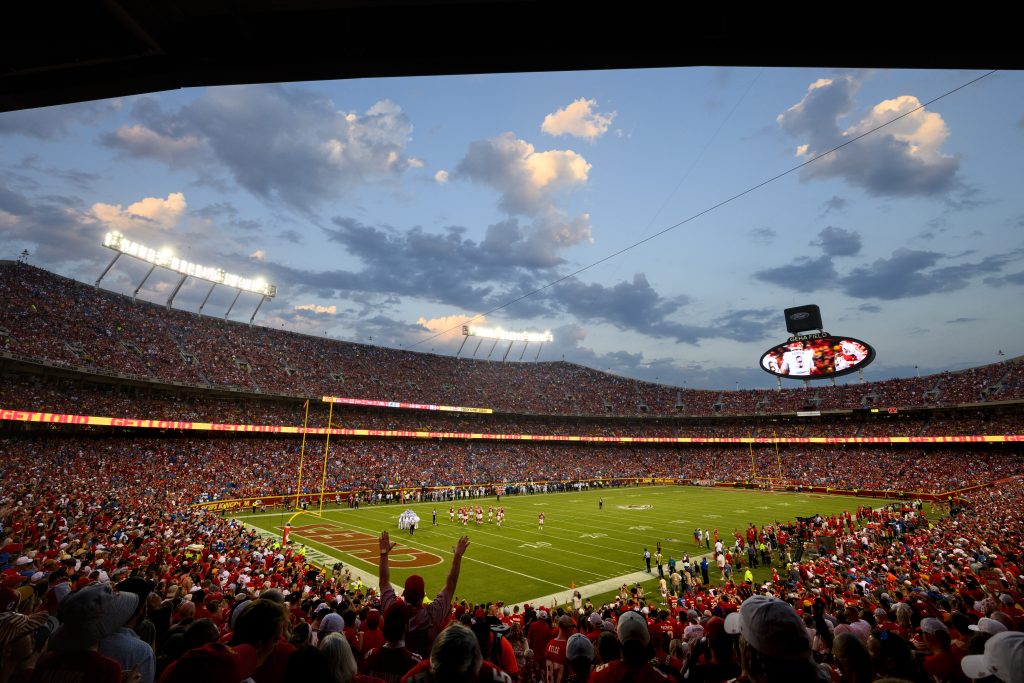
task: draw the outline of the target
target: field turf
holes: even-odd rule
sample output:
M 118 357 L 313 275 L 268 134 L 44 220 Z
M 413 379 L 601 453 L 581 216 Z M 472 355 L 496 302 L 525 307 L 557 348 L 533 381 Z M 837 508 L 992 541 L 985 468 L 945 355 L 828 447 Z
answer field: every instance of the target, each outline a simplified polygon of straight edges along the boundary
M 456 539 L 464 533 L 472 540 L 463 562 L 457 595 L 478 602 L 502 600 L 510 604 L 561 593 L 562 603 L 574 586 L 593 597 L 607 592 L 644 568 L 643 553 L 645 546 L 653 555 L 660 540 L 666 564 L 670 556 L 680 559 L 685 552 L 692 557 L 708 552 L 694 544 L 693 532 L 696 527 L 718 529 L 720 537 L 730 544 L 734 528 L 743 530 L 750 521 L 759 525 L 805 516 L 853 510 L 860 504 L 879 505 L 884 502 L 865 498 L 714 488 L 651 486 L 501 497 L 506 514 L 503 528 L 486 521 L 486 507 L 496 505 L 494 497 L 471 500 L 485 507 L 484 524 L 469 523 L 466 527 L 448 520 L 449 502 L 409 504 L 422 520 L 414 535 L 397 529 L 397 517 L 406 506 L 393 505 L 364 506 L 357 510 L 325 506 L 322 518 L 304 513 L 292 522 L 291 539 L 345 563 L 354 570 L 377 576 L 378 535 L 385 529 L 400 546 L 391 554 L 392 582 L 398 587 L 411 572 L 424 576 L 430 597 L 444 585 Z M 279 535 L 289 513 L 240 514 L 239 520 Z M 543 531 L 538 530 L 537 517 L 542 510 L 546 518 Z M 438 526 L 431 525 L 431 510 L 437 508 Z M 600 495 L 604 498 L 604 510 L 597 509 Z

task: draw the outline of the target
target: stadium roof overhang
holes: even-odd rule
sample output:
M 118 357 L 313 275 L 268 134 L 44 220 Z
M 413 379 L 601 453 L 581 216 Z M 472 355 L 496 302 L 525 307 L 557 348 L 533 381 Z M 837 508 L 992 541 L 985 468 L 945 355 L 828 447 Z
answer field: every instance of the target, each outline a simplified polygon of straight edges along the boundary
M 716 65 L 949 68 L 1023 68 L 1024 54 L 1009 22 L 989 27 L 958 16 L 944 19 L 945 26 L 929 25 L 919 11 L 902 19 L 891 11 L 859 18 L 827 15 L 819 6 L 791 16 L 772 6 L 759 11 L 724 5 L 697 9 L 692 4 L 637 2 L 611 4 L 509 0 L 84 0 L 62 3 L 12 3 L 4 9 L 5 36 L 0 43 L 0 112 L 195 86 L 397 76 L 671 66 Z

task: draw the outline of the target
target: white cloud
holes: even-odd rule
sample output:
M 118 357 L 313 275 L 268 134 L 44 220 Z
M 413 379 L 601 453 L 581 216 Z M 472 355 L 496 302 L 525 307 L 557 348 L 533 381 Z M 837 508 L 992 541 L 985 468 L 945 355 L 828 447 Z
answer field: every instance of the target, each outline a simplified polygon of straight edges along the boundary
M 480 326 L 487 326 L 487 321 L 485 317 L 476 317 L 468 315 L 458 314 L 430 319 L 421 316 L 417 321 L 417 324 L 432 334 L 442 333 L 438 341 L 462 338 L 461 325 L 470 324 Z
M 175 111 L 163 111 L 155 97 L 139 101 L 132 114 L 140 121 L 101 137 L 103 143 L 130 156 L 155 159 L 171 165 L 189 164 L 205 175 L 224 167 L 241 187 L 260 197 L 282 201 L 302 210 L 345 195 L 360 184 L 400 175 L 410 168 L 421 168 L 424 161 L 407 156 L 405 151 L 414 127 L 398 105 L 385 99 L 377 102 L 362 113 L 339 111 L 334 102 L 320 93 L 300 87 L 279 85 L 249 85 L 206 89 L 196 100 Z
M 913 112 L 886 128 L 887 133 L 908 145 L 907 153 L 930 163 L 941 161 L 944 157 L 941 153 L 941 148 L 949 136 L 949 129 L 940 114 L 920 108 L 921 104 L 916 96 L 901 96 L 893 99 L 886 100 L 873 107 L 869 115 L 858 124 L 845 132 L 846 136 L 856 136 L 898 116 L 909 112 Z
M 297 305 L 293 308 L 298 311 L 308 311 L 318 315 L 332 315 L 336 314 L 337 310 L 335 305 L 328 306 L 324 306 L 313 304 L 304 304 L 302 305 Z
M 439 184 L 446 184 L 449 179 L 449 175 L 448 171 L 444 170 L 438 170 L 434 176 L 434 180 Z
M 559 251 L 572 246 L 593 241 L 588 214 L 584 212 L 572 216 L 558 204 L 566 195 L 586 185 L 591 165 L 584 157 L 572 150 L 537 151 L 533 145 L 507 132 L 490 139 L 473 142 L 464 158 L 457 165 L 455 177 L 487 185 L 499 192 L 499 208 L 511 216 L 529 216 L 534 223 L 524 229 L 514 218 L 490 226 L 482 246 L 494 252 L 515 252 L 514 260 L 548 268 L 560 262 Z
M 200 152 L 202 145 L 200 138 L 194 135 L 185 135 L 177 138 L 157 132 L 141 124 L 121 127 L 105 140 L 109 144 L 117 148 L 129 156 L 154 158 L 171 165 L 184 163 Z
M 538 152 L 533 145 L 507 132 L 490 139 L 474 142 L 457 168 L 457 173 L 476 182 L 487 184 L 501 192 L 500 206 L 510 214 L 531 215 L 541 214 L 551 206 L 557 193 L 584 185 L 587 181 L 591 165 L 584 157 L 572 150 L 555 150 Z
M 916 96 L 904 95 L 886 100 L 874 106 L 861 120 L 842 128 L 841 123 L 852 111 L 859 84 L 853 77 L 844 76 L 833 79 L 819 79 L 810 85 L 802 100 L 777 117 L 778 124 L 792 136 L 806 141 L 795 149 L 798 156 L 809 157 L 820 155 L 901 115 L 906 116 L 801 169 L 801 180 L 840 178 L 875 195 L 902 196 L 943 194 L 954 186 L 959 165 L 957 157 L 943 153 L 942 148 L 949 136 L 948 127 L 940 114 L 925 110 Z
M 595 111 L 597 104 L 596 100 L 581 97 L 565 107 L 545 116 L 541 126 L 543 132 L 553 136 L 570 135 L 588 140 L 592 142 L 606 133 L 617 114 L 616 112 L 604 114 Z
M 147 228 L 165 232 L 177 227 L 187 206 L 184 194 L 180 192 L 172 192 L 165 199 L 157 197 L 148 197 L 131 204 L 125 209 L 119 204 L 95 203 L 91 209 L 92 217 L 107 228 L 125 232 Z

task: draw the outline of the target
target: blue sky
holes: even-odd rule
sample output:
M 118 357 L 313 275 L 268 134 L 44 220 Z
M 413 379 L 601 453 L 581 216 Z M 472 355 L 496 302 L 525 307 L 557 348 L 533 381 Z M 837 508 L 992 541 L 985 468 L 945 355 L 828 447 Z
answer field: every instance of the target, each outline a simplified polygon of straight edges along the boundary
M 196 262 L 275 282 L 280 295 L 260 310 L 265 325 L 390 346 L 454 354 L 461 339 L 457 330 L 428 338 L 655 234 L 980 76 L 983 72 L 690 68 L 364 80 L 183 90 L 0 115 L 0 227 L 6 259 L 29 249 L 31 263 L 92 283 L 111 256 L 99 243 L 108 228 Z M 867 376 L 875 379 L 972 366 L 1024 353 L 1020 299 L 1024 282 L 1024 79 L 1020 72 L 997 72 L 822 159 L 527 299 L 486 316 L 487 323 L 513 329 L 552 330 L 556 342 L 546 345 L 540 358 L 571 360 L 625 375 L 695 387 L 772 386 L 776 380 L 756 367 L 761 352 L 786 338 L 782 308 L 809 303 L 821 305 L 826 331 L 867 340 L 879 353 Z M 121 260 L 103 285 L 129 294 L 148 268 Z M 167 273 L 151 278 L 140 296 L 164 302 L 177 278 Z M 209 286 L 189 280 L 174 304 L 195 311 Z M 247 321 L 257 301 L 245 294 L 231 317 Z M 224 312 L 233 294 L 219 290 L 205 310 Z

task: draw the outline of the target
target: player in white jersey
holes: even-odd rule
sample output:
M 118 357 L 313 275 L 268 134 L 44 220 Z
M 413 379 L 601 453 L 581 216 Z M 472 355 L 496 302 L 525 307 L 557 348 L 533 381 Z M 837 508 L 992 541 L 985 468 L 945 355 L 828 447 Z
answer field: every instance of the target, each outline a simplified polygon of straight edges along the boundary
M 849 340 L 841 340 L 840 345 L 840 352 L 835 355 L 834 362 L 836 371 L 842 371 L 854 366 L 863 360 L 867 355 L 867 350 L 859 343 Z
M 794 376 L 809 376 L 813 367 L 813 358 L 814 354 L 813 350 L 804 348 L 802 342 L 795 342 L 787 346 L 788 350 L 782 355 L 782 364 L 780 370 L 782 374 Z
M 538 528 L 539 530 L 543 530 L 543 528 L 545 516 L 543 512 L 540 512 L 538 518 Z

